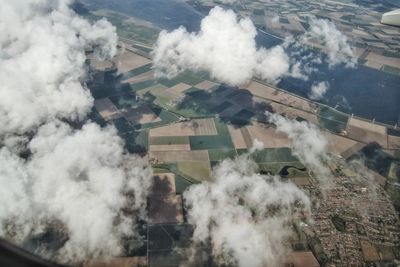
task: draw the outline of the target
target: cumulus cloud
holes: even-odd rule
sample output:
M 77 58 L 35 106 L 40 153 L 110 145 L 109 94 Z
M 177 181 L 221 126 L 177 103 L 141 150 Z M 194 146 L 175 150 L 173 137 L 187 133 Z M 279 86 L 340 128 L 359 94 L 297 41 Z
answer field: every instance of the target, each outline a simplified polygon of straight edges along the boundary
M 262 79 L 272 82 L 275 81 L 288 72 L 290 68 L 289 59 L 282 46 L 276 46 L 270 49 L 260 48 L 259 50 L 256 45 L 255 38 L 257 32 L 255 27 L 249 18 L 245 18 L 239 19 L 235 13 L 231 10 L 225 10 L 219 7 L 215 7 L 210 12 L 202 21 L 200 31 L 196 33 L 188 33 L 185 28 L 181 27 L 171 32 L 163 31 L 161 32 L 155 45 L 153 53 L 153 58 L 156 74 L 160 77 L 172 78 L 185 70 L 200 71 L 208 71 L 212 77 L 222 82 L 232 85 L 241 85 L 256 75 Z
M 354 67 L 356 62 L 355 61 L 352 48 L 349 43 L 347 36 L 345 35 L 336 28 L 335 24 L 327 20 L 314 18 L 311 18 L 309 22 L 310 23 L 310 27 L 306 33 L 302 37 L 303 41 L 307 41 L 314 40 L 323 44 L 327 50 L 328 56 L 328 62 L 331 67 L 343 63 L 348 67 Z
M 291 234 L 291 224 L 293 219 L 308 214 L 310 207 L 310 202 L 307 196 L 292 183 L 283 182 L 279 177 L 261 175 L 257 173 L 257 164 L 248 158 L 248 154 L 232 160 L 224 160 L 213 172 L 213 181 L 191 186 L 184 194 L 184 200 L 187 207 L 188 221 L 194 225 L 193 241 L 195 245 L 211 244 L 213 257 L 220 264 L 243 266 L 279 266 L 287 254 L 288 248 L 283 244 Z
M 286 118 L 281 115 L 275 113 L 273 114 L 267 114 L 270 122 L 276 125 L 277 130 L 286 134 L 291 141 L 291 145 L 292 153 L 310 170 L 317 176 L 317 179 L 321 182 L 321 186 L 328 186 L 330 183 L 329 177 L 331 177 L 331 173 L 324 163 L 330 158 L 327 152 L 328 141 L 324 134 L 313 124 L 304 121 L 300 122 L 295 120 L 291 120 Z
M 280 18 L 278 17 L 280 16 L 276 15 L 270 19 L 271 23 L 278 23 Z
M 255 27 L 249 18 L 240 18 L 231 10 L 225 10 L 217 6 L 201 21 L 201 28 L 199 32 L 189 33 L 183 26 L 171 32 L 163 31 L 160 34 L 152 52 L 156 75 L 160 77 L 172 78 L 186 70 L 197 71 L 208 71 L 213 78 L 230 85 L 242 85 L 254 76 L 269 82 L 277 82 L 281 77 L 288 76 L 304 80 L 308 80 L 310 74 L 317 71 L 322 61 L 320 56 L 306 48 L 303 44 L 311 41 L 322 42 L 327 52 L 327 61 L 330 67 L 343 63 L 347 67 L 354 67 L 356 63 L 353 54 L 353 50 L 346 36 L 338 30 L 332 22 L 323 19 L 311 18 L 309 30 L 298 38 L 288 36 L 283 43 L 269 49 L 257 48 L 255 40 L 257 32 Z
M 151 185 L 148 178 L 151 174 L 151 170 L 145 168 L 144 162 L 140 158 L 124 155 L 121 141 L 113 127 L 102 129 L 94 123 L 85 124 L 81 130 L 74 130 L 65 123 L 53 122 L 41 126 L 35 136 L 30 142 L 28 146 L 32 154 L 28 160 L 24 161 L 3 147 L 0 153 L 1 166 L 8 166 L 0 171 L 0 179 L 2 183 L 0 197 L 3 209 L 0 213 L 0 230 L 2 235 L 8 235 L 7 230 L 10 223 L 19 230 L 17 239 L 22 239 L 40 225 L 45 229 L 45 225 L 53 220 L 59 220 L 65 228 L 69 238 L 60 251 L 54 256 L 63 262 L 84 260 L 88 257 L 95 257 L 107 255 L 117 255 L 121 252 L 122 246 L 120 242 L 121 236 L 134 236 L 134 216 L 122 213 L 123 208 L 144 216 L 144 210 L 147 191 Z
M 328 147 L 329 143 L 328 139 L 322 131 L 315 125 L 311 123 L 303 121 L 291 120 L 286 118 L 281 115 L 276 114 L 267 114 L 270 122 L 274 124 L 277 130 L 286 134 L 290 140 L 292 152 L 316 179 L 323 194 L 328 190 L 334 188 L 336 178 L 328 166 L 327 162 L 332 161 L 341 168 L 350 170 L 353 174 L 345 179 L 352 183 L 359 185 L 368 189 L 368 193 L 371 201 L 376 200 L 376 196 L 379 186 L 373 174 L 365 167 L 363 162 L 359 160 L 353 160 L 349 162 L 328 152 Z M 353 200 L 354 204 L 360 201 L 356 196 Z
M 52 254 L 48 251 L 40 251 L 45 255 L 62 262 L 75 263 L 91 257 L 105 257 L 120 254 L 122 250 L 121 237 L 136 237 L 136 219 L 145 217 L 146 196 L 150 185 L 151 171 L 139 157 L 125 154 L 122 141 L 113 127 L 102 128 L 92 123 L 82 122 L 79 130 L 62 121 L 83 120 L 91 108 L 93 100 L 88 89 L 81 85 L 84 77 L 85 48 L 93 48 L 96 56 L 100 58 L 113 57 L 116 52 L 117 35 L 113 26 L 104 19 L 92 24 L 78 16 L 69 8 L 70 0 L 22 0 L 10 1 L 0 0 L 0 105 L 0 211 L 0 235 L 20 244 L 56 225 L 67 237 L 60 249 Z
M 252 147 L 250 149 L 250 153 L 254 153 L 255 152 L 263 149 L 264 147 L 264 143 L 261 141 L 257 139 L 254 139 L 253 142 Z
M 0 134 L 11 133 L 23 133 L 51 118 L 63 118 L 72 119 L 83 118 L 92 105 L 92 98 L 89 92 L 82 87 L 80 80 L 83 74 L 82 66 L 85 60 L 84 48 L 96 45 L 96 54 L 103 57 L 115 55 L 117 39 L 114 27 L 104 19 L 92 24 L 74 14 L 68 7 L 69 1 L 62 0 L 54 1 L 45 0 L 33 1 L 8 1 L 2 0 L 0 14 L 0 78 L 2 82 L 0 90 Z
M 318 100 L 322 99 L 328 90 L 329 88 L 329 83 L 327 82 L 320 82 L 318 83 L 314 83 L 311 88 L 311 90 L 309 94 L 310 99 L 317 100 Z

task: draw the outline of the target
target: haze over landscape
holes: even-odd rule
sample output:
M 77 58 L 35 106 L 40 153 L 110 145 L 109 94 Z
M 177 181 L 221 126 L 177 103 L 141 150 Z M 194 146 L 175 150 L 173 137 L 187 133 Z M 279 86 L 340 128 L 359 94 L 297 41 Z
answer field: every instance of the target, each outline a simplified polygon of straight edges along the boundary
M 12 1 L 0 0 L 0 238 L 49 262 L 71 266 L 366 266 L 397 266 L 400 262 L 400 85 L 400 28 L 381 24 L 381 14 L 397 7 L 396 1 L 381 1 L 167 0 L 22 0 Z M 0 264 L 10 262 L 1 255 Z

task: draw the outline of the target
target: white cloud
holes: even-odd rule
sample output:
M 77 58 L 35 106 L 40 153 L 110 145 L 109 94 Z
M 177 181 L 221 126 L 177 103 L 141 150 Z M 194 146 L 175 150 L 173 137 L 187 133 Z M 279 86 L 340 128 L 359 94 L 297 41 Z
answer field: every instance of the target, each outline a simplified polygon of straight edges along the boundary
M 271 23 L 278 23 L 280 18 L 279 17 L 277 14 L 276 16 L 275 16 L 270 19 Z
M 194 246 L 211 243 L 213 256 L 218 263 L 229 265 L 246 266 L 279 266 L 289 250 L 283 242 L 292 234 L 291 227 L 292 220 L 299 215 L 299 211 L 309 212 L 310 204 L 308 197 L 292 183 L 282 182 L 279 177 L 265 176 L 256 173 L 257 165 L 245 155 L 233 160 L 224 160 L 213 172 L 213 181 L 191 186 L 184 194 L 185 205 L 188 209 L 188 220 L 195 226 L 193 238 Z
M 318 187 L 324 195 L 327 190 L 331 190 L 337 178 L 328 166 L 327 162 L 331 161 L 342 168 L 350 169 L 355 174 L 347 178 L 349 182 L 360 185 L 367 188 L 372 202 L 376 199 L 378 185 L 373 176 L 367 169 L 362 162 L 354 161 L 348 162 L 341 158 L 329 153 L 328 147 L 329 143 L 327 136 L 315 125 L 309 122 L 292 120 L 286 118 L 281 115 L 276 114 L 267 114 L 269 117 L 269 121 L 275 124 L 277 130 L 286 134 L 290 140 L 292 152 L 316 179 L 319 185 Z M 353 198 L 353 204 L 360 200 L 357 198 Z
M 120 238 L 125 235 L 130 236 L 135 235 L 135 216 L 143 216 L 146 203 L 146 193 L 151 185 L 151 170 L 145 167 L 144 161 L 137 157 L 124 155 L 121 139 L 117 136 L 115 128 L 111 127 L 103 129 L 93 123 L 84 125 L 81 130 L 72 130 L 68 125 L 59 122 L 47 124 L 39 128 L 38 132 L 28 145 L 32 153 L 28 161 L 24 161 L 4 148 L 0 150 L 0 162 L 7 167 L 0 172 L 0 179 L 2 183 L 0 198 L 3 205 L 0 211 L 0 234 L 7 235 L 7 219 L 12 220 L 12 224 L 22 230 L 18 239 L 22 239 L 31 231 L 38 231 L 38 225 L 45 225 L 53 220 L 61 221 L 69 235 L 69 240 L 56 255 L 57 259 L 64 262 L 79 261 L 92 257 L 118 255 L 121 251 Z M 122 207 L 135 213 L 128 215 L 121 212 Z
M 292 153 L 310 170 L 316 175 L 322 187 L 326 187 L 330 185 L 330 180 L 331 174 L 330 170 L 326 167 L 325 163 L 329 158 L 327 153 L 328 141 L 324 134 L 313 124 L 304 121 L 300 122 L 295 120 L 290 120 L 276 113 L 274 114 L 268 114 L 269 118 L 269 121 L 275 124 L 278 131 L 285 133 L 291 141 L 291 145 Z
M 79 80 L 84 75 L 82 66 L 85 60 L 84 48 L 96 44 L 98 56 L 113 56 L 116 51 L 117 38 L 114 27 L 105 20 L 98 21 L 92 25 L 73 13 L 66 5 L 71 1 L 27 0 L 22 0 L 11 1 L 1 0 L 0 21 L 0 78 L 2 82 L 0 90 L 0 134 L 17 132 L 23 133 L 51 118 L 63 118 L 74 119 L 84 117 L 92 104 L 92 98 L 87 89 L 83 88 Z
M 250 149 L 250 153 L 254 153 L 255 152 L 263 149 L 264 147 L 264 143 L 261 141 L 257 139 L 254 139 L 253 142 L 252 147 Z
M 314 41 L 321 42 L 326 47 L 328 55 L 328 62 L 331 67 L 343 63 L 348 67 L 354 67 L 356 62 L 355 61 L 352 48 L 349 43 L 348 38 L 341 32 L 336 28 L 335 24 L 327 20 L 314 18 L 310 18 L 310 27 L 306 33 L 302 37 L 303 41 L 316 40 Z
M 212 77 L 222 82 L 232 85 L 241 85 L 250 79 L 254 76 L 273 82 L 289 71 L 289 59 L 282 46 L 277 46 L 270 49 L 257 49 L 255 39 L 257 32 L 255 27 L 249 18 L 238 19 L 235 13 L 231 10 L 225 10 L 219 7 L 215 7 L 210 12 L 201 22 L 201 30 L 196 33 L 189 33 L 182 27 L 171 32 L 161 31 L 153 52 L 153 57 L 155 69 L 158 76 L 163 77 L 172 78 L 185 70 L 200 71 L 208 71 Z
M 92 123 L 84 123 L 81 129 L 74 129 L 59 120 L 72 120 L 83 119 L 92 106 L 92 95 L 80 84 L 84 77 L 85 48 L 94 47 L 96 55 L 102 58 L 112 57 L 116 51 L 117 36 L 114 27 L 104 19 L 92 24 L 78 16 L 69 8 L 70 0 L 18 0 L 12 1 L 0 0 L 0 105 L 0 210 L 0 235 L 19 243 L 38 233 L 46 232 L 48 226 L 55 224 L 68 235 L 68 239 L 61 249 L 52 254 L 48 251 L 41 251 L 44 255 L 63 262 L 76 263 L 88 258 L 118 255 L 122 251 L 121 236 L 136 236 L 136 219 L 145 217 L 146 197 L 151 181 L 151 171 L 139 157 L 125 154 L 122 141 L 113 127 L 102 128 Z
M 314 83 L 311 88 L 311 92 L 309 94 L 310 99 L 317 100 L 318 100 L 322 99 L 328 90 L 329 88 L 329 83 L 327 82 L 320 82 L 318 83 Z

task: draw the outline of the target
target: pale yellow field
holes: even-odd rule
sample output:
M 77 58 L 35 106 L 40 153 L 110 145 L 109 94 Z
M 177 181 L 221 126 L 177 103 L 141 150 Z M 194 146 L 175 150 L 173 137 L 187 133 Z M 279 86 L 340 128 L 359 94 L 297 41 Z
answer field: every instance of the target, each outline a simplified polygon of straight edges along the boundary
M 140 90 L 135 93 L 141 97 L 143 97 L 146 93 L 151 92 L 155 94 L 160 94 L 165 90 L 168 88 L 160 84 L 158 84 L 151 87 Z
M 400 65 L 400 60 L 399 58 L 387 57 L 372 52 L 370 53 L 369 53 L 366 59 L 368 60 L 368 65 L 371 64 L 376 64 L 381 66 L 383 65 L 387 65 L 391 66 L 396 67 L 398 68 Z
M 275 89 L 275 88 L 253 81 L 245 88 L 250 91 L 253 95 L 272 100 L 307 111 L 311 112 L 315 109 L 315 105 L 310 102 L 306 100 L 284 92 Z
M 209 161 L 208 151 L 206 150 L 196 150 L 192 151 L 150 151 L 149 154 L 149 158 L 154 158 L 158 160 L 158 162 L 171 163 L 182 161 Z
M 109 60 L 100 60 L 95 57 L 94 57 L 90 59 L 90 65 L 95 69 L 101 71 L 103 71 L 109 68 L 113 67 L 113 62 Z
M 272 107 L 273 111 L 280 114 L 284 114 L 287 118 L 291 119 L 295 119 L 298 117 L 300 117 L 314 124 L 318 124 L 318 118 L 315 114 L 306 112 L 277 103 L 273 102 L 269 103 Z
M 192 87 L 193 86 L 184 83 L 180 83 L 172 87 L 168 88 L 164 91 L 161 93 L 173 101 L 178 101 L 184 98 L 184 91 Z
M 326 137 L 327 136 L 329 144 L 328 143 L 328 148 L 329 152 L 340 155 L 353 147 L 357 144 L 360 144 L 357 141 L 347 138 L 328 132 L 325 132 Z
M 368 33 L 363 30 L 358 29 L 354 28 L 353 30 L 352 28 L 352 34 L 355 35 L 364 37 L 368 37 L 369 35 Z M 357 52 L 355 55 L 357 56 Z M 354 50 L 356 50 L 355 48 Z
M 161 120 L 149 107 L 145 106 L 144 106 L 137 109 L 133 109 L 129 108 L 123 111 L 124 117 L 130 122 L 134 124 L 143 124 L 161 121 Z
M 193 86 L 184 83 L 180 83 L 167 89 L 168 92 L 172 92 L 180 94 L 184 92 L 186 90 L 192 87 Z
M 170 145 L 149 145 L 149 151 L 190 151 L 190 144 L 172 144 Z
M 194 86 L 197 88 L 203 90 L 208 90 L 212 88 L 217 85 L 216 83 L 206 80 Z
M 235 149 L 244 149 L 248 148 L 248 147 L 245 141 L 240 128 L 237 128 L 231 125 L 228 125 L 228 128 L 230 135 L 235 147 Z
M 389 134 L 388 139 L 388 148 L 391 149 L 400 149 L 400 137 L 396 136 L 390 136 Z
M 386 135 L 387 133 L 387 128 L 381 125 L 366 121 L 355 118 L 350 118 L 348 124 L 348 126 L 356 127 L 364 129 L 368 131 L 370 131 L 382 134 L 382 135 Z
M 122 83 L 126 83 L 133 84 L 149 80 L 154 79 L 154 71 L 150 71 L 143 73 L 128 79 L 122 81 Z
M 215 124 L 213 119 L 209 118 L 205 119 L 195 119 L 190 121 L 171 124 L 157 128 L 150 129 L 150 137 L 159 136 L 184 136 L 207 135 L 217 135 Z
M 107 121 L 113 119 L 120 118 L 122 115 L 115 105 L 113 104 L 109 98 L 103 98 L 101 99 L 97 99 L 94 101 L 94 105 L 96 109 L 100 114 L 103 118 L 103 119 Z
M 388 137 L 386 131 L 386 127 L 379 125 L 367 122 L 354 118 L 350 118 L 346 129 L 348 137 L 352 138 L 361 142 L 368 143 L 375 142 L 381 145 L 382 147 L 387 148 L 388 144 Z
M 209 161 L 195 161 L 197 162 L 189 161 L 181 161 L 177 163 L 177 164 L 179 171 L 188 176 L 197 180 L 198 181 L 209 180 L 211 175 L 211 166 Z
M 359 57 L 365 52 L 365 48 L 359 48 L 357 47 L 353 49 L 353 51 L 354 57 L 358 58 Z
M 307 177 L 293 177 L 295 178 L 291 178 L 290 181 L 291 181 L 295 184 L 300 187 L 303 186 L 309 185 L 310 183 L 309 178 Z
M 346 150 L 341 153 L 341 155 L 342 157 L 347 159 L 348 158 L 354 154 L 355 153 L 361 150 L 365 145 L 364 143 L 359 143 L 359 142 L 357 143 L 353 146 Z
M 299 21 L 297 17 L 298 16 L 292 16 L 288 18 L 288 19 L 290 23 L 290 27 L 292 30 L 301 31 L 301 32 L 304 31 L 304 28 Z
M 131 70 L 142 66 L 151 63 L 151 60 L 148 59 L 144 57 L 128 51 L 126 51 L 121 54 L 117 55 L 113 60 L 115 63 L 118 69 L 118 74 L 124 73 Z
M 271 127 L 265 127 L 267 126 L 260 124 L 256 123 L 253 125 L 246 126 L 252 140 L 257 139 L 262 142 L 264 143 L 264 148 L 268 148 L 289 147 L 290 145 L 290 141 L 287 136 L 283 133 L 278 133 L 275 128 Z
M 377 261 L 381 259 L 380 258 L 375 246 L 368 241 L 364 240 L 360 240 L 360 243 L 363 255 L 365 261 L 369 261 L 369 262 L 373 261 Z
M 320 265 L 315 257 L 311 251 L 299 251 L 297 252 L 291 252 L 288 256 L 288 263 L 292 264 L 292 266 L 299 267 L 319 267 Z

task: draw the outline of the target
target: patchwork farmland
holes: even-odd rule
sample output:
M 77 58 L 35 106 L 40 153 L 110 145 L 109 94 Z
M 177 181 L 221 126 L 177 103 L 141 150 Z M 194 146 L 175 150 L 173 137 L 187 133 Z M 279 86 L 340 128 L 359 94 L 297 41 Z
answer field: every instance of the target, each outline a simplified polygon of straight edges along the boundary
M 300 171 L 303 167 L 290 151 L 291 143 L 285 134 L 276 131 L 275 127 L 267 122 L 265 112 L 277 112 L 291 119 L 311 122 L 318 125 L 325 130 L 329 144 L 328 148 L 330 152 L 348 158 L 356 153 L 369 142 L 376 142 L 386 149 L 400 148 L 400 138 L 396 131 L 387 132 L 386 127 L 352 117 L 325 106 L 317 104 L 258 81 L 252 81 L 242 89 L 234 88 L 219 84 L 204 73 L 192 73 L 187 71 L 170 80 L 155 78 L 152 69 L 151 61 L 145 52 L 126 43 L 127 48 L 111 62 L 101 65 L 95 60 L 90 61 L 94 69 L 104 77 L 104 83 L 111 89 L 107 91 L 101 84 L 92 83 L 91 89 L 96 97 L 92 119 L 102 123 L 113 123 L 119 131 L 130 151 L 139 152 L 146 156 L 152 165 L 167 164 L 167 172 L 172 170 L 187 182 L 198 182 L 212 177 L 212 167 L 227 158 L 233 158 L 249 151 L 255 140 L 261 141 L 265 149 L 254 156 L 262 171 L 277 174 L 289 165 L 294 167 L 287 172 L 294 177 L 306 176 L 306 172 Z

